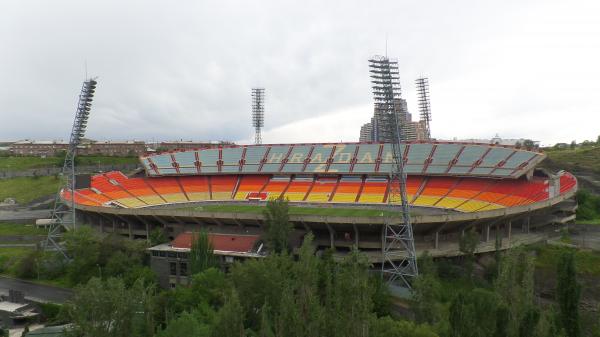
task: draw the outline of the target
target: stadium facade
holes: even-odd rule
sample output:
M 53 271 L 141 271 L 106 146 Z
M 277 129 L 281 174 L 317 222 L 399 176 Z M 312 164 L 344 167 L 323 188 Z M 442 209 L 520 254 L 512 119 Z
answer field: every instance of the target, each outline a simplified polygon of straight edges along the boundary
M 391 145 L 384 143 L 320 143 L 316 144 L 287 144 L 228 146 L 206 149 L 174 151 L 140 157 L 143 172 L 131 177 L 119 172 L 108 172 L 91 177 L 90 186 L 77 189 L 74 195 L 78 217 L 103 232 L 114 233 L 134 238 L 147 239 L 154 228 L 162 228 L 172 240 L 183 233 L 205 229 L 216 235 L 262 235 L 264 220 L 260 210 L 252 212 L 233 211 L 233 206 L 262 205 L 270 198 L 285 197 L 302 212 L 293 212 L 289 217 L 295 229 L 290 241 L 293 246 L 300 245 L 305 233 L 314 232 L 316 249 L 334 248 L 341 255 L 355 245 L 369 256 L 374 263 L 381 261 L 383 231 L 386 221 L 402 221 L 401 215 L 384 211 L 389 203 L 400 203 L 389 198 L 390 184 L 389 175 L 393 162 Z M 536 167 L 545 157 L 544 153 L 500 145 L 446 142 L 409 142 L 402 145 L 403 159 L 408 176 L 407 191 L 417 251 L 428 250 L 434 256 L 449 256 L 458 254 L 458 239 L 465 231 L 473 228 L 481 237 L 480 252 L 493 250 L 496 236 L 502 240 L 502 249 L 520 243 L 539 241 L 555 231 L 556 227 L 573 220 L 576 207 L 573 197 L 577 189 L 577 180 L 568 172 L 548 172 Z M 63 193 L 63 198 L 70 198 L 71 193 Z

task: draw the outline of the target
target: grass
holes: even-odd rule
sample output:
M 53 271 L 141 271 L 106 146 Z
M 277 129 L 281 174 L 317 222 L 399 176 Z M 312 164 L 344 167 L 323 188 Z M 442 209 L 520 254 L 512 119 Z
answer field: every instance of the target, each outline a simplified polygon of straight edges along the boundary
M 561 254 L 566 251 L 572 250 L 572 248 L 562 247 L 545 244 L 530 245 L 529 248 L 537 253 L 536 262 L 536 267 L 544 270 L 555 271 L 557 262 Z M 600 252 L 583 250 L 575 250 L 575 258 L 576 268 L 579 274 L 594 276 L 600 276 Z
M 54 167 L 62 167 L 64 161 L 64 157 L 49 157 L 45 158 L 39 157 L 30 157 L 26 156 L 22 157 L 11 156 L 9 157 L 0 157 L 0 170 L 15 171 L 31 169 Z M 137 157 L 96 156 L 78 156 L 76 159 L 77 165 L 110 165 L 135 164 L 139 161 Z
M 10 223 L 4 223 L 0 222 L 0 236 L 24 235 L 43 235 L 48 234 L 46 230 L 42 228 L 37 228 L 33 225 L 18 224 Z
M 343 208 L 327 208 L 305 207 L 298 207 L 290 206 L 289 213 L 291 215 L 312 215 L 335 216 L 343 216 L 347 217 L 356 216 L 372 216 L 395 215 L 399 215 L 399 213 L 379 210 L 375 209 Z M 220 212 L 248 213 L 257 214 L 261 214 L 265 210 L 265 206 L 253 205 L 208 205 L 189 208 L 189 209 L 197 211 Z
M 600 150 L 600 146 L 579 146 L 574 149 L 545 149 L 545 153 L 547 154 L 549 160 L 561 168 L 572 171 L 587 170 L 600 174 Z M 541 166 L 545 166 L 543 162 Z
M 0 272 L 7 274 L 12 275 L 12 271 L 17 262 L 22 258 L 32 251 L 35 248 L 23 247 L 0 247 Z
M 60 180 L 54 176 L 43 176 L 41 177 L 23 177 L 7 179 L 0 179 L 0 201 L 1 201 L 7 198 L 14 198 L 20 204 L 25 204 L 42 197 L 54 194 L 57 192 Z

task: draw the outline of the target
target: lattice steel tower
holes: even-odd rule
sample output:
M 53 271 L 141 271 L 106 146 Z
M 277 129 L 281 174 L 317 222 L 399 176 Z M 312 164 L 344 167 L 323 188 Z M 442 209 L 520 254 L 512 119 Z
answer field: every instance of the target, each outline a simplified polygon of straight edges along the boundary
M 402 213 L 402 221 L 397 221 L 390 217 L 386 217 L 384 233 L 382 239 L 383 246 L 382 251 L 382 275 L 386 278 L 390 285 L 395 285 L 411 289 L 411 279 L 418 275 L 413 233 L 410 218 L 410 211 L 406 191 L 406 174 L 404 170 L 403 154 L 401 142 L 402 138 L 402 127 L 395 105 L 401 93 L 397 61 L 391 61 L 388 57 L 376 56 L 369 60 L 370 74 L 375 104 L 375 110 L 380 120 L 378 128 L 384 139 L 390 139 L 394 162 L 389 176 L 390 182 L 390 188 L 388 194 L 388 206 L 390 210 L 397 210 L 399 200 Z
M 425 136 L 427 140 L 431 139 L 431 133 L 430 129 L 431 115 L 428 78 L 424 77 L 416 79 L 416 85 L 418 100 L 418 105 L 420 113 L 420 122 L 424 125 Z
M 75 159 L 78 147 L 84 137 L 97 82 L 95 78 L 84 81 L 80 93 L 75 116 L 70 137 L 69 147 L 66 154 L 61 176 L 62 182 L 56 197 L 50 225 L 45 245 L 46 250 L 54 250 L 58 251 L 67 257 L 65 252 L 59 241 L 64 230 L 76 230 L 76 215 L 74 199 L 75 181 Z
M 265 88 L 252 88 L 252 124 L 255 129 L 255 144 L 262 144 L 261 128 L 264 127 L 264 106 Z

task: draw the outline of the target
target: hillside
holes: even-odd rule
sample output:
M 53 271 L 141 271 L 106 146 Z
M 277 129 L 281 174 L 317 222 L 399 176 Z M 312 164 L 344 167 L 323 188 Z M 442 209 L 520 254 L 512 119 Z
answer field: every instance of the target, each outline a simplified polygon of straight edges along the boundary
M 596 194 L 600 194 L 600 146 L 580 146 L 574 149 L 544 149 L 548 157 L 539 165 L 552 171 L 566 170 L 574 174 L 578 179 L 580 186 L 590 190 Z
M 64 157 L 48 157 L 44 158 L 40 157 L 14 156 L 9 156 L 7 157 L 0 157 L 0 171 L 14 171 L 32 169 L 56 167 L 62 167 L 64 161 Z M 76 159 L 77 165 L 109 165 L 130 164 L 134 164 L 138 163 L 138 157 L 132 157 L 100 156 L 78 156 Z

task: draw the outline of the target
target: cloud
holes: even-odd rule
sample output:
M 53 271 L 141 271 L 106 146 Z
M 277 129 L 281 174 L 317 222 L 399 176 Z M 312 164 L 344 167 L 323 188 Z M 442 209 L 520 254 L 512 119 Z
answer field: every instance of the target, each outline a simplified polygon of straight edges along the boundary
M 360 125 L 368 121 L 373 110 L 366 59 L 375 54 L 385 54 L 386 35 L 389 55 L 399 60 L 403 91 L 413 115 L 417 115 L 413 80 L 421 74 L 430 76 L 434 136 L 441 138 L 484 138 L 498 133 L 504 137 L 529 137 L 546 143 L 597 138 L 599 121 L 596 94 L 600 89 L 600 67 L 596 64 L 600 56 L 600 5 L 591 1 L 509 1 L 493 4 L 476 1 L 433 1 L 411 2 L 386 1 L 376 4 L 354 1 L 218 1 L 178 1 L 176 5 L 160 1 L 115 1 L 90 2 L 59 0 L 53 2 L 8 0 L 0 3 L 0 42 L 4 48 L 0 56 L 0 140 L 27 138 L 47 139 L 68 138 L 85 62 L 90 73 L 100 78 L 87 136 L 98 139 L 140 139 L 251 140 L 250 90 L 254 85 L 267 88 L 265 142 L 358 140 Z

